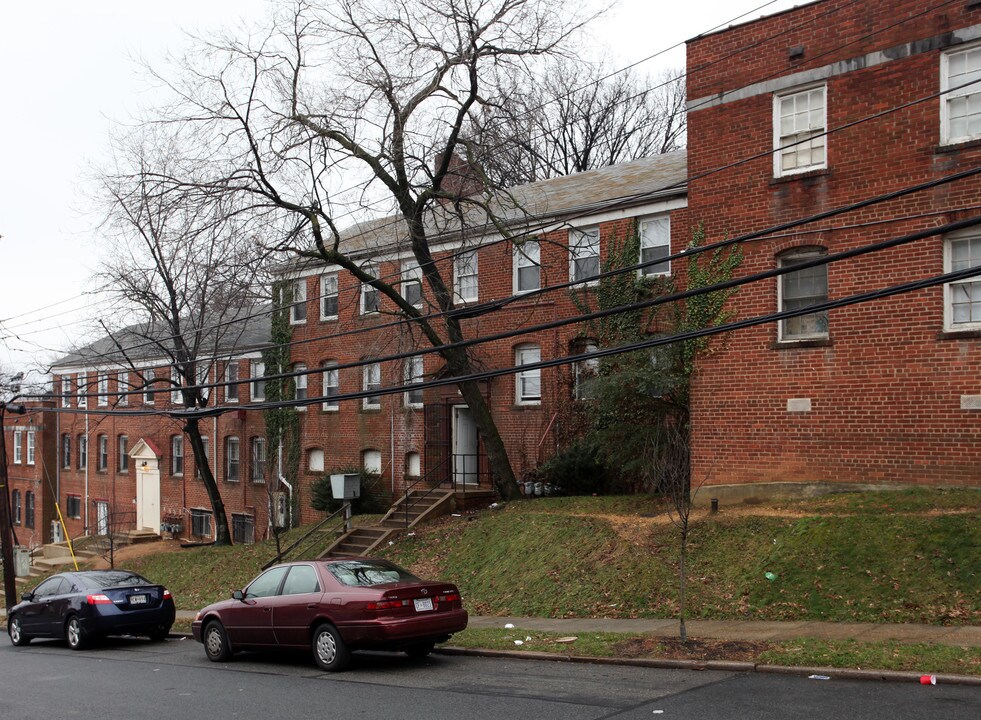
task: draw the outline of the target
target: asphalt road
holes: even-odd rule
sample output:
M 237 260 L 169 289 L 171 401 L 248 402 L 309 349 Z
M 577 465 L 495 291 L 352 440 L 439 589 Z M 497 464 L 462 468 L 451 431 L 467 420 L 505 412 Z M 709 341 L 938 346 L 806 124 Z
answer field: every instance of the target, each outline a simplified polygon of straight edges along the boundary
M 26 648 L 14 648 L 0 639 L 0 719 L 69 718 L 199 720 L 203 718 L 278 718 L 474 720 L 562 720 L 663 718 L 667 720 L 833 718 L 977 720 L 981 715 L 981 687 L 831 680 L 823 681 L 789 676 L 643 668 L 436 655 L 418 663 L 396 654 L 356 654 L 350 671 L 334 675 L 322 673 L 305 655 L 243 654 L 227 665 L 207 662 L 200 645 L 189 639 L 155 644 L 136 639 L 110 640 L 86 652 L 72 652 L 59 642 L 36 641 Z

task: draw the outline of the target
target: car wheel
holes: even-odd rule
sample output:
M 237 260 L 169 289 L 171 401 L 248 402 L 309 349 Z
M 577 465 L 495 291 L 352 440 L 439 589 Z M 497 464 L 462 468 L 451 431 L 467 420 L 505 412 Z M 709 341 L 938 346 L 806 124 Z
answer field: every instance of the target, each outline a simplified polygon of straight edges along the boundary
M 318 626 L 313 636 L 312 647 L 314 657 L 318 665 L 325 671 L 334 672 L 343 670 L 348 666 L 350 659 L 350 652 L 336 628 L 328 624 Z
M 81 625 L 77 616 L 72 615 L 68 620 L 65 629 L 65 639 L 70 649 L 75 650 L 82 650 L 87 646 L 88 640 L 86 632 Z
M 11 642 L 14 646 L 25 646 L 29 644 L 32 639 L 23 633 L 20 618 L 15 616 L 8 621 L 8 632 Z
M 160 626 L 149 633 L 149 639 L 154 642 L 160 642 L 165 640 L 168 636 L 170 632 L 170 626 Z
M 207 657 L 214 662 L 226 662 L 232 659 L 232 651 L 224 628 L 219 621 L 211 621 L 206 625 L 203 635 L 203 642 Z

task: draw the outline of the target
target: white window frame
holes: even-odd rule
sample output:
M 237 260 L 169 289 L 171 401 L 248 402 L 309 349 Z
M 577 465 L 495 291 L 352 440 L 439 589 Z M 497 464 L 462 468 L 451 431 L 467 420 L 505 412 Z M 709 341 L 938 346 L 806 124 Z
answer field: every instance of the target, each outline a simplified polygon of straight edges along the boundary
M 128 371 L 119 371 L 116 376 L 117 388 L 117 405 L 121 405 L 124 406 L 129 404 L 129 395 L 127 394 L 130 389 L 129 376 Z
M 241 463 L 240 440 L 238 436 L 230 435 L 225 438 L 224 448 L 225 454 L 224 473 L 224 477 L 227 482 L 239 482 L 241 479 Z M 233 466 L 235 471 L 233 475 L 232 471 Z
M 181 387 L 183 383 L 181 374 L 175 366 L 171 366 L 171 383 L 172 387 L 170 395 L 171 404 L 176 405 L 181 405 L 183 402 Z
M 951 332 L 981 330 L 981 320 L 954 323 L 954 295 L 955 289 L 964 286 L 971 286 L 981 292 L 981 275 L 944 284 L 944 329 Z M 967 265 L 954 267 L 953 256 L 953 243 L 968 242 L 969 252 L 973 244 L 981 245 L 981 235 L 976 227 L 966 231 L 958 232 L 944 238 L 944 272 L 947 273 L 967 267 L 974 267 L 973 263 Z M 969 253 L 968 262 L 974 259 Z
M 303 374 L 294 376 L 295 399 L 300 400 L 305 400 L 308 396 L 308 374 Z M 307 372 L 307 365 L 304 363 L 295 363 L 293 366 L 293 372 Z M 298 405 L 295 410 L 302 412 L 306 410 L 306 406 Z
M 262 437 L 255 436 L 250 439 L 250 481 L 254 484 L 264 484 L 267 465 L 266 440 Z M 257 467 L 261 467 L 261 472 L 257 473 Z
M 71 436 L 68 432 L 61 435 L 61 446 L 60 450 L 61 454 L 61 468 L 65 470 L 71 470 Z
M 454 257 L 454 291 L 457 299 L 462 302 L 476 302 L 479 298 L 478 253 L 476 249 L 460 253 Z M 472 295 L 470 292 L 472 287 Z
M 573 228 L 568 231 L 569 263 L 569 278 L 570 282 L 576 283 L 580 286 L 594 286 L 598 284 L 597 275 L 601 272 L 600 263 L 600 230 L 598 226 L 581 228 Z M 596 266 L 596 274 L 579 276 L 577 261 L 587 260 L 595 258 Z
M 960 56 L 975 58 L 981 63 L 981 43 L 975 43 L 966 47 L 962 47 L 942 53 L 940 59 L 940 89 L 945 94 L 941 96 L 940 103 L 941 118 L 940 123 L 940 145 L 955 144 L 972 140 L 981 137 L 981 132 L 956 135 L 952 135 L 950 117 L 950 105 L 964 97 L 969 104 L 972 100 L 981 107 L 981 82 L 954 91 L 949 88 L 965 84 L 966 79 L 960 77 L 952 83 L 950 77 L 950 65 L 951 59 Z M 978 72 L 981 73 L 981 65 Z
M 262 402 L 266 400 L 265 389 L 265 378 L 264 380 L 265 367 L 264 362 L 260 360 L 252 360 L 250 363 L 250 379 L 249 383 L 250 391 L 250 399 L 254 402 Z
M 88 378 L 87 374 L 81 374 L 79 377 L 78 390 L 79 388 L 78 403 L 78 408 L 87 408 L 88 404 L 88 400 L 87 396 L 88 392 Z
M 828 168 L 828 145 L 826 132 L 827 124 L 828 93 L 826 83 L 796 88 L 791 91 L 773 94 L 773 161 L 774 177 L 785 177 L 816 170 Z M 808 128 L 783 135 L 782 126 L 781 105 L 784 100 L 806 96 L 809 103 L 815 91 L 822 91 L 821 128 L 814 128 L 809 123 Z M 784 140 L 788 138 L 787 146 L 792 145 L 792 152 L 798 152 L 810 142 L 793 145 L 808 131 L 820 136 L 817 140 L 818 146 L 823 148 L 823 160 L 817 163 L 811 162 L 806 165 L 783 169 L 783 156 Z M 812 151 L 814 146 L 809 146 Z
M 13 464 L 18 465 L 23 463 L 23 429 L 15 429 L 13 432 Z
M 671 235 L 670 214 L 666 214 L 652 217 L 644 218 L 639 221 L 639 263 L 645 262 L 644 251 L 659 248 L 666 248 L 668 257 L 671 255 Z M 671 272 L 671 260 L 667 260 L 639 268 L 637 273 L 641 277 L 669 276 Z M 658 266 L 667 263 L 667 269 L 655 270 Z M 663 238 L 664 242 L 660 242 Z
M 97 407 L 107 407 L 109 403 L 108 400 L 108 373 L 99 373 L 97 376 Z
M 155 400 L 154 379 L 155 381 L 155 370 L 152 368 L 145 368 L 142 372 L 142 380 L 144 387 L 142 396 L 143 404 L 150 405 L 154 404 Z
M 121 434 L 117 436 L 117 471 L 120 473 L 127 473 L 129 468 L 128 441 L 128 436 L 125 434 Z
M 539 290 L 541 286 L 541 249 L 539 240 L 527 240 L 522 243 L 514 245 L 513 254 L 513 294 L 518 295 Z M 522 288 L 519 281 L 521 268 L 537 267 L 538 271 L 537 282 L 535 286 Z
M 291 298 L 290 307 L 290 325 L 299 325 L 306 324 L 307 312 L 307 291 L 306 278 L 300 278 L 291 282 L 290 287 Z
M 171 452 L 170 475 L 179 477 L 183 476 L 185 467 L 184 462 L 185 458 L 184 451 L 184 439 L 183 435 L 173 435 L 171 438 Z
M 379 291 L 373 286 L 368 283 L 360 283 L 359 290 L 359 310 L 361 315 L 373 315 L 379 313 L 381 303 Z M 376 269 L 373 264 L 367 263 L 361 267 L 362 271 L 371 276 L 376 277 L 377 275 Z M 374 301 L 374 308 L 369 308 L 367 300 L 370 296 Z
M 339 372 L 336 361 L 331 360 L 325 362 L 322 367 L 323 393 L 324 400 L 322 404 L 322 410 L 329 412 L 337 412 L 339 409 L 339 401 L 330 398 L 339 394 L 340 383 Z
M 67 408 L 71 407 L 71 398 L 73 393 L 72 388 L 72 375 L 66 375 L 62 377 L 61 393 L 62 397 L 62 407 Z
M 825 310 L 827 328 L 822 332 L 818 332 L 803 334 L 788 334 L 786 328 L 787 319 L 783 319 L 778 322 L 778 341 L 788 343 L 827 340 L 830 336 L 830 324 Z M 796 250 L 788 250 L 777 257 L 778 267 L 784 267 L 794 260 L 807 260 L 828 255 L 824 248 L 816 247 L 803 247 Z M 785 311 L 784 284 L 794 273 L 786 273 L 778 277 L 777 288 L 777 307 L 779 313 Z M 830 296 L 830 279 L 827 273 L 828 264 L 822 266 L 826 274 L 826 290 Z M 802 318 L 807 316 L 802 315 L 797 317 Z
M 87 467 L 88 436 L 84 434 L 80 434 L 78 437 L 77 448 L 77 460 L 79 469 L 83 469 Z
M 238 403 L 240 391 L 239 380 L 239 363 L 235 360 L 230 360 L 226 362 L 224 374 L 225 389 L 225 399 L 226 403 Z
M 528 370 L 518 371 L 515 375 L 515 402 L 519 405 L 541 405 L 541 368 L 534 368 Z M 528 343 L 520 345 L 515 348 L 515 367 L 521 367 L 528 364 L 541 362 L 541 349 L 539 345 Z M 530 385 L 537 380 L 538 392 L 537 396 L 528 391 Z
M 403 299 L 417 309 L 421 309 L 424 303 L 423 298 L 422 271 L 420 266 L 417 261 L 413 259 L 409 259 L 402 262 L 401 279 L 401 292 Z M 418 297 L 414 302 L 409 296 L 410 289 L 414 285 L 418 285 Z
M 28 429 L 26 435 L 26 465 L 34 465 L 36 457 L 36 431 L 33 429 Z
M 203 400 L 207 400 L 210 395 L 211 388 L 203 386 L 209 385 L 210 367 L 210 363 L 204 362 L 197 360 L 195 367 L 195 384 L 199 386 L 196 392 Z
M 339 297 L 338 274 L 336 272 L 323 274 L 320 279 L 320 320 L 334 320 L 338 319 L 339 305 Z M 330 299 L 332 299 L 333 313 L 330 312 L 327 306 Z
M 383 470 L 382 459 L 382 455 L 380 450 L 373 449 L 368 449 L 362 451 L 362 466 L 365 472 L 373 474 L 381 475 Z
M 405 358 L 404 369 L 404 379 L 406 387 L 422 383 L 424 374 L 424 358 L 420 356 Z M 412 408 L 423 408 L 422 389 L 409 389 L 404 394 L 404 401 L 405 407 Z M 412 396 L 417 395 L 418 400 Z
M 380 363 L 371 363 L 364 366 L 362 370 L 363 382 L 363 391 L 368 392 L 381 388 L 381 367 Z M 381 399 L 379 395 L 365 396 L 362 403 L 363 409 L 370 409 L 372 410 L 381 408 Z
M 97 461 L 96 468 L 97 472 L 107 472 L 109 465 L 108 434 L 99 434 L 97 437 Z

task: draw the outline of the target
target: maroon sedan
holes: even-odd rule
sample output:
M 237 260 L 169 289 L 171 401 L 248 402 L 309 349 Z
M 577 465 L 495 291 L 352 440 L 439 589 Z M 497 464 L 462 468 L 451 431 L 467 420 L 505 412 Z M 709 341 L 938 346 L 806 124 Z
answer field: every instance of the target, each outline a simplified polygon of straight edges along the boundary
M 439 643 L 467 627 L 468 618 L 457 587 L 448 583 L 422 581 L 402 568 L 381 559 L 350 557 L 288 563 L 274 566 L 254 579 L 245 589 L 233 592 L 232 599 L 212 604 L 199 611 L 192 625 L 194 639 L 203 643 L 208 659 L 217 662 L 230 660 L 234 652 L 246 649 L 281 648 L 311 648 L 316 661 L 325 671 L 340 671 L 348 665 L 351 650 L 366 649 L 402 650 L 412 657 L 425 657 Z

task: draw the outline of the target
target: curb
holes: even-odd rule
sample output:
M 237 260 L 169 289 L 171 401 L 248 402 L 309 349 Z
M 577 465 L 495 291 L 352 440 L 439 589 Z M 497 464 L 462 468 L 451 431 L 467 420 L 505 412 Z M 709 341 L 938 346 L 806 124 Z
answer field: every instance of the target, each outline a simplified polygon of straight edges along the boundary
M 735 672 L 752 672 L 803 676 L 814 675 L 826 676 L 831 679 L 897 682 L 919 682 L 923 674 L 908 671 L 871 670 L 823 667 L 769 665 L 744 662 L 709 660 L 705 661 L 646 658 L 619 658 L 579 656 L 529 651 L 514 651 L 481 649 L 444 646 L 434 650 L 439 654 L 496 658 L 519 659 L 641 667 L 665 669 L 685 669 L 693 671 L 713 670 Z M 981 676 L 974 676 L 951 674 L 934 674 L 937 684 L 981 686 Z

